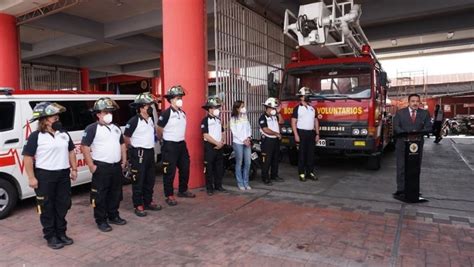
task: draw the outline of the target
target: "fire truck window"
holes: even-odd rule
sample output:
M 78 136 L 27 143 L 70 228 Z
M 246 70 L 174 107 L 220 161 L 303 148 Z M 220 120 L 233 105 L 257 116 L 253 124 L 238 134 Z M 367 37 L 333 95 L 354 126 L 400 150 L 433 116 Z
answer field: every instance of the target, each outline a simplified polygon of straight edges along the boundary
M 2 114 L 2 118 L 0 121 L 0 132 L 7 131 L 13 129 L 15 112 L 15 103 L 13 102 L 0 102 L 0 114 Z

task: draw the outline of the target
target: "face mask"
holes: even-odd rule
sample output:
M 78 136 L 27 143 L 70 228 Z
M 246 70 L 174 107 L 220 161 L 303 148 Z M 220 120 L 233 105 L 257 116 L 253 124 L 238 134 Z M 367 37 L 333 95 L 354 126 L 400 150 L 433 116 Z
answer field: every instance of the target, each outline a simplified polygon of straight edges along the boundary
M 275 116 L 277 112 L 275 111 L 277 110 L 272 109 L 270 112 L 271 115 L 274 116 Z
M 218 109 L 214 109 L 213 112 L 212 112 L 215 117 L 218 117 L 220 114 L 220 110 Z
M 180 108 L 183 106 L 183 100 L 182 99 L 178 99 L 177 101 L 176 99 L 175 105 Z
M 103 116 L 103 120 L 106 124 L 110 124 L 111 123 L 113 119 L 113 115 L 109 113 L 110 114 L 107 114 Z
M 245 107 L 244 107 L 240 109 L 240 113 L 242 114 L 246 114 L 246 112 L 247 112 Z
M 147 110 L 147 114 L 151 117 L 153 116 L 153 108 L 149 107 Z
M 52 123 L 52 126 L 51 126 L 54 131 L 57 131 L 62 130 L 63 127 L 61 122 L 59 121 L 54 121 L 56 122 Z

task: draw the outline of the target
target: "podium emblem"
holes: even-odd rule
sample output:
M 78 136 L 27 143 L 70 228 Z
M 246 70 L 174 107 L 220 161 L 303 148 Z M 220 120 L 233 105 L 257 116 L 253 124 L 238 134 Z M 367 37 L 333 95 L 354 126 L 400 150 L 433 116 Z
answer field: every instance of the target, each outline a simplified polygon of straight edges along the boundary
M 411 153 L 416 153 L 418 150 L 418 145 L 416 143 L 412 143 L 411 145 L 410 143 L 409 149 Z

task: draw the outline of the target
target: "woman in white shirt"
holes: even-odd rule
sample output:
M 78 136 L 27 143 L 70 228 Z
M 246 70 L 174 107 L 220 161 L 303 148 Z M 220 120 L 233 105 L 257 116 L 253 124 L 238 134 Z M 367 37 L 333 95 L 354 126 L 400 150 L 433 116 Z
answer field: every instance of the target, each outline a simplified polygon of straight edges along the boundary
M 236 162 L 235 167 L 235 172 L 238 188 L 241 190 L 250 190 L 251 188 L 249 185 L 249 173 L 251 162 L 251 126 L 246 115 L 246 110 L 244 102 L 240 100 L 234 102 L 230 122 L 230 126 L 233 138 L 233 149 L 235 153 Z

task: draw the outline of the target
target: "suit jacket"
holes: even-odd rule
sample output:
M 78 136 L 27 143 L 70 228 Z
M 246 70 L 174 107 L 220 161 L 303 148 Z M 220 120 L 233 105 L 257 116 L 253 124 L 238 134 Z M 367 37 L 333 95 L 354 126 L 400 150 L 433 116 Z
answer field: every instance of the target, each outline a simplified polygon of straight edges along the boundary
M 432 126 L 430 114 L 427 110 L 417 109 L 415 122 L 412 121 L 410 112 L 408 107 L 402 109 L 398 110 L 394 118 L 394 131 L 395 135 L 398 135 L 413 132 L 425 132 L 427 133 L 432 131 Z

